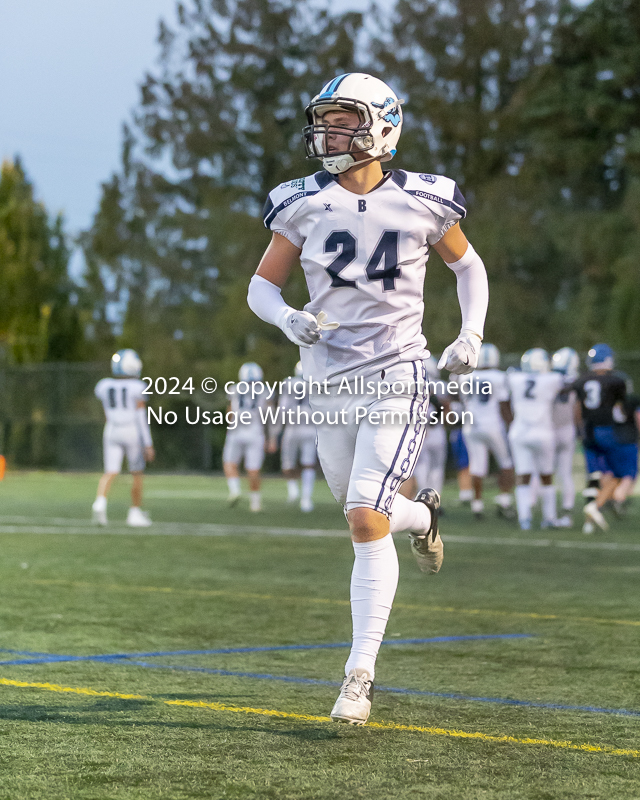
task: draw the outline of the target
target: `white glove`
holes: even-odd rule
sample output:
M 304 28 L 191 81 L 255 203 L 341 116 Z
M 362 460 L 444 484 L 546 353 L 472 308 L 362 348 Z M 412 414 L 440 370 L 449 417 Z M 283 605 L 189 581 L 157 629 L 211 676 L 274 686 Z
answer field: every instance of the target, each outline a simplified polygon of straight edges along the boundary
M 304 348 L 309 348 L 320 339 L 322 330 L 333 330 L 339 327 L 339 323 L 335 322 L 331 323 L 326 322 L 327 316 L 324 311 L 320 311 L 316 318 L 311 312 L 292 310 L 286 315 L 281 327 L 286 336 L 295 344 Z
M 454 374 L 467 374 L 473 372 L 477 366 L 482 339 L 475 333 L 462 331 L 456 340 L 444 350 L 437 366 L 438 369 L 445 369 Z

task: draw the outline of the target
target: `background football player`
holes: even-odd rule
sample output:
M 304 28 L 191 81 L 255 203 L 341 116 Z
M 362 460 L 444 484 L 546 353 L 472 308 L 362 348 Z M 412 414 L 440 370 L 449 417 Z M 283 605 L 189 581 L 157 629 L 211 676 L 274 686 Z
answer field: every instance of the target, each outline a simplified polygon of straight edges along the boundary
M 477 518 L 484 514 L 483 483 L 489 471 L 489 455 L 493 454 L 500 471 L 498 478 L 499 493 L 495 498 L 498 514 L 509 519 L 514 519 L 513 505 L 514 471 L 507 436 L 507 426 L 512 419 L 505 373 L 499 369 L 500 355 L 498 348 L 494 344 L 482 343 L 478 361 L 478 368 L 473 377 L 480 382 L 482 390 L 461 396 L 466 410 L 472 414 L 473 423 L 464 423 L 462 431 L 469 456 L 469 466 L 474 494 L 470 507 Z
M 398 583 L 398 561 L 391 532 L 409 530 L 412 550 L 422 571 L 438 572 L 442 561 L 442 544 L 438 531 L 439 496 L 432 490 L 422 490 L 414 502 L 397 493 L 402 482 L 412 473 L 425 431 L 420 422 L 373 424 L 371 412 L 395 412 L 409 418 L 426 409 L 426 341 L 422 333 L 425 264 L 432 246 L 455 273 L 463 322 L 459 337 L 445 349 L 438 367 L 462 373 L 474 370 L 480 346 L 489 295 L 485 267 L 457 224 L 466 215 L 464 199 L 454 182 L 443 176 L 394 170 L 383 174 L 381 163 L 394 157 L 402 125 L 401 101 L 387 84 L 368 74 L 349 73 L 329 81 L 306 109 L 308 124 L 303 132 L 308 157 L 322 159 L 323 172 L 282 184 L 270 193 L 264 208 L 264 221 L 274 235 L 249 286 L 248 304 L 260 318 L 281 328 L 288 338 L 300 346 L 305 378 L 328 383 L 329 393 L 310 393 L 311 408 L 324 414 L 342 412 L 348 420 L 344 425 L 318 425 L 318 455 L 332 494 L 346 510 L 355 556 L 351 585 L 353 640 L 342 689 L 331 714 L 333 720 L 363 725 L 369 716 L 376 659 Z M 288 306 L 280 294 L 291 271 L 300 261 L 311 297 L 302 312 Z M 402 382 L 407 390 L 397 394 L 338 393 L 340 381 L 358 377 L 380 384 Z M 359 407 L 366 415 L 356 421 Z
M 261 469 L 264 461 L 266 440 L 264 423 L 260 412 L 268 405 L 265 392 L 244 391 L 247 385 L 262 382 L 264 372 L 256 362 L 247 362 L 240 367 L 239 374 L 240 392 L 237 384 L 228 394 L 228 410 L 234 412 L 238 420 L 241 412 L 245 421 L 227 430 L 223 452 L 223 467 L 229 491 L 229 505 L 235 505 L 241 497 L 240 465 L 243 461 L 249 481 L 250 495 L 250 511 L 261 512 Z
M 599 476 L 601 484 L 596 497 L 585 504 L 585 532 L 591 532 L 590 524 L 606 531 L 608 523 L 601 511 L 604 505 L 611 499 L 618 484 L 625 479 L 632 483 L 637 473 L 637 450 L 632 443 L 622 442 L 615 424 L 626 422 L 625 404 L 627 392 L 624 378 L 614 371 L 614 353 L 607 344 L 600 343 L 589 349 L 587 357 L 588 373 L 580 378 L 573 384 L 579 400 L 578 415 L 590 482 L 595 484 Z
M 130 349 L 119 350 L 111 359 L 111 368 L 113 377 L 100 380 L 94 390 L 96 397 L 102 402 L 106 419 L 103 437 L 104 473 L 100 479 L 96 499 L 92 506 L 93 521 L 101 525 L 107 525 L 107 497 L 113 481 L 122 468 L 123 459 L 126 454 L 129 471 L 132 475 L 131 504 L 126 521 L 128 526 L 143 527 L 151 525 L 150 517 L 141 510 L 145 462 L 154 460 L 155 454 L 147 418 L 146 404 L 142 393 L 146 385 L 139 378 L 143 365 L 136 352 Z
M 550 360 L 547 352 L 540 348 L 534 348 L 525 352 L 521 359 L 521 371 L 507 372 L 507 378 L 514 418 L 508 434 L 516 472 L 516 501 L 519 524 L 522 530 L 529 530 L 531 526 L 532 507 L 531 476 L 537 472 L 540 476 L 540 492 L 542 503 L 542 528 L 556 527 L 556 499 L 553 478 L 555 451 L 555 440 L 553 422 L 553 409 L 556 398 L 563 385 L 563 377 L 560 373 L 550 372 Z
M 575 390 L 559 393 L 553 408 L 553 418 L 555 442 L 555 476 L 560 488 L 562 507 L 562 514 L 556 521 L 557 527 L 571 527 L 573 523 L 572 515 L 575 502 L 575 484 L 573 474 L 573 460 L 576 438 L 576 413 L 575 409 L 576 397 Z M 555 352 L 552 357 L 552 370 L 563 375 L 566 382 L 573 382 L 578 378 L 580 360 L 576 351 L 568 347 L 564 347 Z
M 280 433 L 284 419 L 284 431 L 280 444 L 282 473 L 287 481 L 288 502 L 292 503 L 300 499 L 300 509 L 307 513 L 313 510 L 313 492 L 316 474 L 316 427 L 310 420 L 312 413 L 308 398 L 308 385 L 303 379 L 302 365 L 299 361 L 295 369 L 295 375 L 291 382 L 291 390 L 282 392 L 279 398 L 277 422 L 270 429 L 270 450 L 276 451 L 276 438 Z M 298 474 L 301 479 L 301 490 L 298 484 Z

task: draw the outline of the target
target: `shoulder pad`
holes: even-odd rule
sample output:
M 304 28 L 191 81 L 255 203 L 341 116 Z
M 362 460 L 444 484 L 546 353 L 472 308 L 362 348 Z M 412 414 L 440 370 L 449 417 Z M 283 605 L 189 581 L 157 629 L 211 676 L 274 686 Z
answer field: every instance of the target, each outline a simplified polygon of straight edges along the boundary
M 316 194 L 328 185 L 334 181 L 331 175 L 325 171 L 321 171 L 313 175 L 284 182 L 270 192 L 263 208 L 263 220 L 266 228 L 270 228 L 272 222 L 280 212 L 299 202 L 305 198 Z
M 452 210 L 463 220 L 466 216 L 466 202 L 455 181 L 445 176 L 426 173 L 409 172 L 402 170 L 393 170 L 393 181 L 409 194 L 419 199 L 433 211 L 440 216 L 448 216 Z

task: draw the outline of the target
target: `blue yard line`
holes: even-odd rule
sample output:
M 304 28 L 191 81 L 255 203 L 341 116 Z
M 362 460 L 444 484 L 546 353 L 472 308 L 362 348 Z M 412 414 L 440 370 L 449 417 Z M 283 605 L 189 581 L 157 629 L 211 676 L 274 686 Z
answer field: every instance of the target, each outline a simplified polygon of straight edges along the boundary
M 307 650 L 351 648 L 351 642 L 329 643 L 226 648 L 203 650 L 181 650 L 149 652 L 102 654 L 85 656 L 59 655 L 8 650 L 0 651 L 33 656 L 29 658 L 0 661 L 0 665 L 12 665 L 59 662 L 64 661 L 109 661 L 125 659 L 193 655 L 214 655 L 280 651 L 302 651 Z M 427 638 L 385 640 L 382 644 L 394 646 L 401 645 L 412 645 L 483 640 L 531 638 L 533 634 L 498 634 L 494 635 L 476 635 L 446 636 Z
M 464 701 L 556 710 L 582 711 L 592 713 L 609 714 L 636 717 L 640 717 L 640 711 L 592 706 L 582 706 L 552 703 L 537 702 L 507 698 L 474 696 L 455 693 L 445 693 L 375 685 L 376 692 L 386 692 L 404 695 L 423 696 Z M 195 672 L 225 676 L 324 686 L 341 687 L 340 682 L 258 673 L 253 673 L 180 665 L 169 665 L 122 659 L 121 663 L 126 663 L 146 668 Z

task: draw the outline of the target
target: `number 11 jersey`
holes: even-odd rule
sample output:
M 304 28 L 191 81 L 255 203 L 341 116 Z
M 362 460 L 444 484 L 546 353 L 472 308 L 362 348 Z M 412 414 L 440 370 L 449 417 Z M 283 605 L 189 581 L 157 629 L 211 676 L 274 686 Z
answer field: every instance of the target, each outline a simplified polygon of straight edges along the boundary
M 412 361 L 427 357 L 426 340 L 422 332 L 424 281 L 430 246 L 438 242 L 447 230 L 466 216 L 465 201 L 455 182 L 443 176 L 394 170 L 370 193 L 359 195 L 344 189 L 333 175 L 323 171 L 311 176 L 282 184 L 270 193 L 264 208 L 264 223 L 269 229 L 284 236 L 302 251 L 300 257 L 310 297 L 305 309 L 316 316 L 321 310 L 327 313 L 329 321 L 341 323 L 338 329 L 323 332 L 321 340 L 309 349 L 300 349 L 305 378 L 335 383 L 353 374 L 370 375 L 401 361 Z
M 146 400 L 143 391 L 147 386 L 142 380 L 135 378 L 104 378 L 97 383 L 94 392 L 97 398 L 102 402 L 107 422 L 117 425 L 127 425 L 136 424 L 136 410 L 138 402 Z

